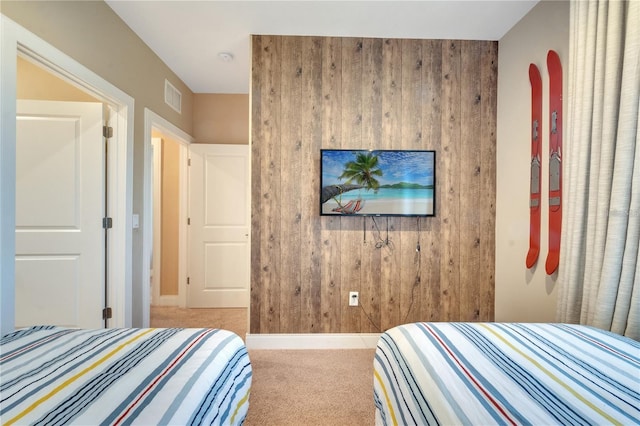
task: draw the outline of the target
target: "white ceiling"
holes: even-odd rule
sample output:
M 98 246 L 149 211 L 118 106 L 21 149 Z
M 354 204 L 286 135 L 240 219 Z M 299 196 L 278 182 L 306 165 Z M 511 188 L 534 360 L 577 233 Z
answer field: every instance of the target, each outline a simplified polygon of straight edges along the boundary
M 212 0 L 188 1 L 143 0 L 139 1 L 106 0 L 106 2 L 143 41 L 196 93 L 248 93 L 250 77 L 250 35 L 303 35 L 357 37 L 443 39 L 499 40 L 540 0 L 512 0 L 490 1 L 481 0 L 415 1 L 245 1 L 241 0 L 227 1 Z M 218 57 L 219 52 L 230 52 L 234 57 L 233 61 L 225 62 Z

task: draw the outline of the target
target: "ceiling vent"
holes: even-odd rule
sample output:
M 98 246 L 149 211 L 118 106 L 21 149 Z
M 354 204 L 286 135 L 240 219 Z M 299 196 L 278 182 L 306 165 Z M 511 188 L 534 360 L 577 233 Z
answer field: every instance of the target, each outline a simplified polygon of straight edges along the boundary
M 180 91 L 167 80 L 165 78 L 165 86 L 164 95 L 165 103 L 173 109 L 179 113 L 181 113 L 181 101 L 182 95 Z

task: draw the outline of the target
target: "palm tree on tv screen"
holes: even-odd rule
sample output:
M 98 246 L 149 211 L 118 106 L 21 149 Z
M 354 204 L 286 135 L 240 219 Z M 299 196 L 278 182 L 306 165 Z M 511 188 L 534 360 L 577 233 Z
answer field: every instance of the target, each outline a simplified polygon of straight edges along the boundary
M 355 161 L 350 161 L 345 164 L 345 169 L 338 179 L 347 179 L 346 183 L 355 182 L 368 190 L 372 189 L 375 191 L 379 190 L 380 183 L 374 176 L 382 176 L 383 174 L 382 170 L 378 167 L 378 156 L 373 153 L 357 153 Z

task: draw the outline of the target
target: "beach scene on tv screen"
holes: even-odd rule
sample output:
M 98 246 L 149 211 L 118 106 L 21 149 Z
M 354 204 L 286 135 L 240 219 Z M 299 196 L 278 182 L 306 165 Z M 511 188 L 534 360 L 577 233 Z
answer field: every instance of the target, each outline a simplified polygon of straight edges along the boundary
M 432 151 L 377 151 L 323 150 L 321 157 L 322 166 L 321 187 L 321 214 L 326 215 L 434 215 L 435 153 Z

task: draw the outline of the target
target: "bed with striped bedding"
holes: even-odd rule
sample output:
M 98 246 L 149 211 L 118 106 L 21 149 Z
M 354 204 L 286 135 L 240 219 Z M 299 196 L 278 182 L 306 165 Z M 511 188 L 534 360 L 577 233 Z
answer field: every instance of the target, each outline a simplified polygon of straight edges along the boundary
M 564 424 L 640 424 L 640 343 L 593 327 L 559 324 L 480 323 L 412 323 L 393 328 L 382 334 L 378 343 L 374 360 L 374 399 L 377 425 L 415 425 Z
M 217 329 L 109 329 L 93 330 L 52 327 L 33 327 L 6 335 L 0 341 L 0 423 L 4 425 L 19 424 L 59 425 L 64 424 L 96 425 L 103 424 L 184 425 L 191 424 L 242 425 L 248 410 L 252 371 L 246 347 L 240 337 L 229 331 Z

